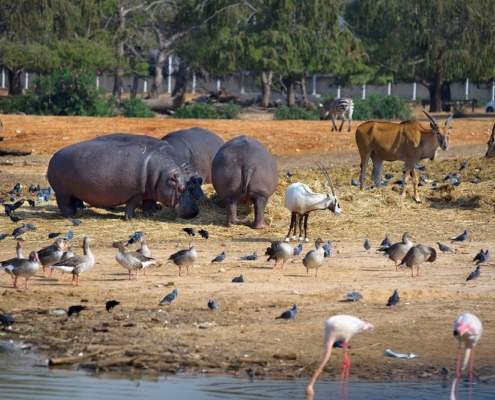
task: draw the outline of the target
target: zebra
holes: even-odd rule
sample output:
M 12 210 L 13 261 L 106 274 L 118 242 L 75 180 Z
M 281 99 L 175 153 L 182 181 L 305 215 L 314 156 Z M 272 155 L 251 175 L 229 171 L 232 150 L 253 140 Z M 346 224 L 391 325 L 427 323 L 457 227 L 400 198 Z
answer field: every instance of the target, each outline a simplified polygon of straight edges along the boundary
M 330 113 L 332 120 L 332 128 L 331 132 L 337 130 L 336 123 L 336 118 L 340 115 L 342 118 L 342 122 L 338 131 L 341 131 L 345 121 L 345 115 L 347 112 L 349 123 L 348 132 L 350 132 L 352 123 L 352 117 L 354 106 L 353 100 L 350 98 L 338 98 L 334 99 L 331 99 L 323 104 L 320 103 L 320 107 L 322 108 L 320 116 L 320 120 L 324 120 Z

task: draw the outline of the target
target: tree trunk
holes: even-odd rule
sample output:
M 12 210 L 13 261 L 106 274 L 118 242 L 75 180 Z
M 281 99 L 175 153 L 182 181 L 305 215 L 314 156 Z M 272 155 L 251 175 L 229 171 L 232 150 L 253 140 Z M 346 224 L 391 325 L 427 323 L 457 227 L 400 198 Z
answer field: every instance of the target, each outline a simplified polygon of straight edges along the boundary
M 163 78 L 163 69 L 167 54 L 168 47 L 163 34 L 157 25 L 154 29 L 158 42 L 158 56 L 155 61 L 153 66 L 154 72 L 152 84 L 150 94 L 150 98 L 159 98 L 160 90 L 162 84 Z
M 442 82 L 441 75 L 439 72 L 435 72 L 434 78 L 432 84 L 428 87 L 430 96 L 430 108 L 429 112 L 440 112 L 441 110 L 441 101 L 440 90 Z
M 22 75 L 23 70 L 22 69 L 15 71 L 13 71 L 9 69 L 7 69 L 8 74 L 9 88 L 9 95 L 17 95 L 22 94 L 21 73 Z
M 450 82 L 443 81 L 441 85 L 440 92 L 441 101 L 450 101 L 451 99 L 451 95 Z M 443 105 L 442 107 L 442 111 L 449 112 L 451 111 L 451 105 Z
M 308 104 L 306 87 L 305 86 L 305 79 L 304 75 L 301 79 L 299 84 L 301 89 L 302 97 L 302 101 L 304 106 L 306 106 Z
M 117 60 L 119 64 L 123 62 L 124 56 L 124 42 L 125 22 L 126 12 L 122 6 L 118 10 L 118 17 L 119 25 L 118 32 L 119 36 L 118 41 L 116 46 Z M 114 85 L 113 89 L 112 94 L 119 103 L 121 100 L 121 95 L 123 83 L 124 70 L 122 66 L 118 66 L 115 72 Z
M 184 91 L 179 93 L 173 97 L 166 97 L 154 99 L 150 99 L 144 100 L 146 104 L 150 107 L 151 110 L 161 112 L 169 111 L 173 111 L 180 107 L 184 103 L 185 99 L 185 88 Z
M 268 71 L 268 76 L 265 71 L 261 71 L 261 80 L 262 84 L 261 88 L 262 92 L 261 105 L 263 107 L 268 107 L 270 102 L 271 93 L 271 89 L 273 73 L 272 71 Z
M 287 78 L 287 106 L 292 108 L 295 104 L 295 74 L 294 72 L 290 72 Z
M 186 61 L 181 61 L 179 67 L 179 69 L 177 73 L 174 88 L 171 95 L 172 97 L 177 95 L 182 92 L 185 93 L 187 88 L 187 84 L 190 70 L 189 66 Z
M 138 88 L 139 84 L 139 76 L 135 75 L 134 74 L 133 80 L 133 84 L 131 90 L 131 97 L 136 97 L 137 95 Z

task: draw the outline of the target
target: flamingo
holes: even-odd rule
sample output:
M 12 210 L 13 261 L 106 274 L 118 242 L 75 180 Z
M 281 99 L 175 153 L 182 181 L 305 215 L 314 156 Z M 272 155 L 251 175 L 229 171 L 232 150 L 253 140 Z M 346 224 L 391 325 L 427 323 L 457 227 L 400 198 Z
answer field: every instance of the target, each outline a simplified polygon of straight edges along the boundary
M 323 357 L 315 371 L 307 387 L 306 392 L 309 396 L 314 394 L 313 386 L 317 378 L 330 357 L 334 342 L 339 340 L 343 342 L 344 360 L 339 388 L 339 397 L 342 386 L 345 380 L 344 395 L 347 396 L 347 384 L 349 371 L 351 363 L 347 353 L 348 341 L 355 335 L 365 330 L 374 328 L 372 324 L 350 315 L 336 315 L 327 320 L 325 324 L 324 337 L 324 341 L 325 351 Z
M 466 367 L 469 359 L 470 363 L 469 368 L 469 381 L 472 382 L 472 374 L 474 358 L 474 349 L 481 336 L 483 330 L 481 321 L 474 314 L 466 313 L 457 318 L 454 324 L 453 331 L 454 336 L 459 342 L 456 364 L 456 378 L 459 378 L 460 374 L 460 365 L 461 347 L 464 342 L 465 347 L 464 354 L 464 360 L 462 366 L 463 371 Z

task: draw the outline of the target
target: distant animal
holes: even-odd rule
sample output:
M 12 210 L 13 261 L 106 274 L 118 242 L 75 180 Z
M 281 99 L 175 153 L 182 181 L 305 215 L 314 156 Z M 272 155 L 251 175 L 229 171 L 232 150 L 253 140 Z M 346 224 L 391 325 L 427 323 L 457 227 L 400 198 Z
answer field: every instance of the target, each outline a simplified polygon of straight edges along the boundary
M 49 233 L 48 238 L 51 239 L 55 238 L 61 234 L 60 232 L 51 232 L 53 233 Z
M 276 319 L 283 319 L 287 321 L 287 322 L 291 322 L 297 315 L 297 306 L 298 305 L 294 304 L 293 308 L 290 310 L 283 312 L 282 314 L 275 318 Z
M 466 281 L 473 280 L 477 279 L 480 275 L 481 273 L 480 269 L 480 265 L 478 265 L 475 270 L 476 271 L 471 272 Z
M 87 308 L 86 306 L 78 305 L 74 305 L 69 307 L 67 315 L 70 317 L 75 314 L 79 315 L 79 313 Z
M 232 280 L 233 283 L 243 283 L 244 281 L 243 275 L 241 273 L 241 275 L 234 277 Z
M 35 225 L 31 224 L 27 223 L 29 224 L 26 224 L 26 227 L 30 230 L 37 230 L 37 227 Z
M 364 243 L 364 247 L 366 251 L 370 250 L 371 246 L 369 242 L 368 238 L 366 238 Z
M 186 271 L 186 276 L 190 276 L 189 267 L 195 262 L 197 258 L 197 254 L 195 249 L 195 245 L 193 241 L 191 241 L 188 249 L 184 249 L 177 252 L 173 254 L 168 258 L 167 263 L 173 263 L 179 267 L 179 275 L 180 277 L 184 276 L 181 273 L 182 267 L 186 267 L 187 273 Z
M 363 298 L 363 297 L 360 293 L 356 292 L 348 292 L 344 297 L 344 299 L 348 301 L 352 301 L 354 302 L 359 300 Z
M 183 232 L 184 231 L 190 236 L 195 236 L 195 230 L 192 228 L 185 227 L 187 228 L 183 228 Z
M 73 218 L 69 218 L 70 222 L 73 222 L 71 223 L 75 226 L 81 225 L 80 224 L 83 222 L 81 221 Z
M 414 266 L 418 267 L 416 277 L 420 277 L 420 267 L 422 263 L 427 262 L 435 262 L 437 254 L 435 249 L 431 247 L 420 244 L 418 245 L 411 247 L 400 263 L 398 268 L 411 268 L 412 277 L 415 277 L 414 272 Z
M 324 250 L 322 245 L 323 241 L 321 238 L 317 238 L 315 242 L 316 250 L 310 250 L 305 256 L 302 261 L 307 270 L 307 277 L 309 274 L 309 269 L 316 269 L 316 277 L 319 266 L 320 268 L 323 263 L 324 259 Z
M 277 188 L 279 179 L 277 165 L 275 158 L 261 142 L 244 135 L 232 139 L 224 144 L 218 151 L 212 162 L 212 184 L 219 197 L 225 204 L 227 213 L 226 226 L 229 227 L 236 224 L 237 214 L 237 204 L 248 204 L 252 202 L 254 206 L 254 221 L 251 228 L 260 229 L 266 227 L 264 216 L 267 201 Z
M 292 177 L 294 175 L 291 173 L 292 172 L 288 170 L 286 174 L 288 178 L 289 177 Z
M 456 242 L 461 242 L 465 241 L 468 235 L 467 230 L 463 230 L 465 231 L 460 235 L 454 238 L 451 238 L 451 243 Z
M 459 171 L 461 171 L 467 168 L 468 164 L 468 163 L 467 159 L 466 162 L 465 160 L 459 169 Z
M 252 254 L 247 254 L 240 257 L 240 258 L 244 260 L 248 260 L 252 261 L 257 260 L 258 256 L 257 252 L 253 252 Z
M 409 239 L 413 239 L 417 238 L 410 232 L 405 232 L 402 238 L 402 241 L 394 244 L 390 246 L 384 250 L 384 256 L 395 262 L 396 270 L 398 272 L 398 266 L 409 250 L 413 246 L 413 242 Z
M 343 342 L 344 360 L 342 367 L 341 381 L 339 387 L 338 397 L 340 398 L 340 393 L 344 385 L 344 396 L 347 397 L 347 390 L 349 371 L 351 363 L 347 353 L 348 343 L 351 338 L 355 335 L 366 330 L 375 328 L 370 323 L 349 315 L 336 315 L 327 320 L 325 324 L 324 335 L 324 343 L 325 349 L 323 357 L 312 376 L 306 390 L 306 394 L 313 395 L 314 391 L 313 387 L 318 377 L 331 355 L 333 344 L 339 340 Z
M 0 241 L 4 240 L 8 235 L 9 237 L 9 234 L 3 233 L 1 234 L 0 235 Z
M 390 173 L 388 173 L 384 175 L 385 179 L 389 180 L 393 178 L 394 175 Z
M 486 158 L 491 158 L 495 157 L 495 123 L 492 128 L 492 132 L 488 142 L 487 143 L 488 146 L 487 151 L 485 155 Z
M 322 109 L 320 115 L 320 120 L 325 120 L 330 114 L 332 122 L 332 128 L 331 132 L 337 131 L 336 120 L 341 115 L 342 121 L 338 131 L 341 132 L 345 121 L 345 114 L 348 114 L 348 118 L 349 122 L 348 131 L 349 133 L 351 131 L 352 119 L 354 104 L 352 98 L 334 98 L 336 99 L 331 99 L 320 105 Z
M 299 218 L 299 241 L 303 240 L 303 232 L 302 227 L 304 219 L 304 241 L 309 242 L 307 234 L 307 226 L 309 214 L 313 211 L 328 209 L 337 215 L 341 215 L 342 211 L 339 205 L 333 184 L 328 173 L 322 164 L 318 162 L 316 163 L 326 178 L 327 182 L 331 189 L 332 194 L 326 193 L 315 193 L 307 185 L 300 182 L 295 183 L 289 186 L 285 194 L 285 204 L 287 208 L 291 213 L 291 221 L 289 231 L 285 239 L 288 243 L 292 229 L 294 229 L 292 240 L 296 240 L 297 220 Z
M 360 185 L 359 181 L 355 180 L 356 179 L 351 179 L 351 185 L 354 186 L 360 186 Z
M 424 128 L 419 122 L 408 120 L 400 123 L 369 121 L 362 124 L 356 129 L 356 142 L 360 154 L 361 162 L 360 189 L 364 189 L 366 171 L 369 158 L 373 161 L 372 177 L 377 187 L 381 187 L 381 174 L 384 161 L 404 161 L 405 165 L 403 179 L 401 195 L 405 197 L 405 186 L 408 174 L 412 175 L 414 187 L 414 200 L 419 203 L 420 199 L 418 191 L 418 175 L 414 166 L 421 160 L 427 158 L 434 161 L 438 147 L 446 151 L 449 144 L 450 124 L 453 114 L 446 120 L 445 128 L 440 127 L 435 118 L 425 111 L 423 111 L 430 121 L 430 128 Z
M 207 304 L 209 309 L 212 310 L 214 310 L 218 308 L 218 304 L 216 300 L 210 299 Z
M 488 249 L 482 254 L 480 254 L 476 265 L 484 264 L 486 265 L 490 258 L 490 254 Z
M 220 263 L 224 260 L 226 255 L 224 250 L 221 254 L 216 256 L 211 262 L 212 263 L 216 262 Z
M 449 172 L 443 179 L 443 181 L 451 180 L 453 176 L 454 173 L 453 172 Z
M 2 324 L 4 331 L 6 328 L 10 328 L 15 323 L 15 319 L 11 316 L 7 314 L 0 314 L 0 324 Z
M 13 258 L 6 261 L 0 262 L 0 268 L 11 275 L 14 279 L 13 284 L 15 288 L 19 288 L 18 279 L 21 278 L 25 278 L 25 289 L 28 290 L 28 280 L 37 273 L 38 269 L 38 264 L 40 260 L 37 253 L 33 250 L 30 254 L 28 259 L 20 258 Z
M 14 215 L 9 215 L 9 217 L 11 220 L 11 221 L 15 223 L 20 221 L 24 219 L 22 217 L 12 216 Z
M 67 241 L 69 241 L 73 239 L 73 232 L 70 230 L 64 237 L 63 239 Z
M 156 264 L 155 260 L 153 258 L 147 257 L 137 252 L 126 252 L 123 242 L 114 242 L 112 246 L 119 249 L 115 258 L 118 263 L 128 270 L 128 280 L 132 280 L 131 273 L 134 269 L 135 273 L 135 279 L 138 280 L 139 278 L 139 270 L 145 270 L 148 266 Z
M 388 247 L 392 245 L 393 244 L 390 240 L 387 233 L 386 235 L 385 233 L 385 237 L 382 241 L 380 245 L 381 246 L 388 246 Z
M 478 317 L 470 313 L 466 313 L 457 318 L 454 324 L 453 330 L 453 334 L 459 343 L 458 348 L 458 353 L 456 363 L 456 378 L 460 378 L 460 369 L 464 370 L 468 364 L 468 359 L 470 362 L 468 379 L 472 383 L 473 375 L 474 353 L 475 347 L 480 339 L 483 331 L 482 324 Z M 464 354 L 464 359 L 462 364 L 462 368 L 460 368 L 461 363 L 460 356 L 462 343 L 465 347 Z
M 28 228 L 24 223 L 21 227 L 18 227 L 14 229 L 12 235 L 14 239 L 16 239 L 20 236 L 24 235 L 27 232 Z
M 297 247 L 295 247 L 293 251 L 293 255 L 296 256 L 300 255 L 301 251 L 302 253 L 303 244 L 301 243 L 299 243 Z
M 424 165 L 419 165 L 419 163 L 416 163 L 415 168 L 416 169 L 420 171 L 424 171 L 426 170 L 426 166 Z
M 36 205 L 36 204 L 33 200 L 29 199 L 27 200 L 29 204 L 31 207 L 35 207 Z
M 172 305 L 175 300 L 176 300 L 178 296 L 178 292 L 177 289 L 173 289 L 173 291 L 165 296 L 159 303 L 159 305 L 169 304 Z
M 209 237 L 209 232 L 205 230 L 202 229 L 197 232 L 205 239 L 208 239 Z
M 266 248 L 265 255 L 269 255 L 267 261 L 275 260 L 274 270 L 275 269 L 279 260 L 281 260 L 282 264 L 281 269 L 283 269 L 285 262 L 293 256 L 294 250 L 290 244 L 284 242 L 278 241 L 273 241 L 270 247 Z
M 437 242 L 438 246 L 439 246 L 439 250 L 443 252 L 441 253 L 451 252 L 453 253 L 452 249 L 451 249 L 447 246 L 439 242 Z
M 113 311 L 113 310 L 116 306 L 120 304 L 121 303 L 115 300 L 109 300 L 111 301 L 107 301 L 105 305 L 106 311 L 109 312 Z
M 386 305 L 387 306 L 392 307 L 396 307 L 400 300 L 399 294 L 397 289 L 395 289 L 394 293 L 390 296 Z

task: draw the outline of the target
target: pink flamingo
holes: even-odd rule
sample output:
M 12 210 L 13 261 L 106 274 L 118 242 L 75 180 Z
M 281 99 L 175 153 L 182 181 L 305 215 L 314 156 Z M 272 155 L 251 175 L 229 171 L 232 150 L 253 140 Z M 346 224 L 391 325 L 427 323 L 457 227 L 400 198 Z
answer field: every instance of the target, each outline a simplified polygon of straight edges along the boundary
M 466 313 L 457 318 L 454 324 L 453 331 L 454 336 L 459 342 L 456 366 L 456 378 L 459 378 L 460 374 L 460 365 L 461 347 L 464 342 L 465 347 L 464 354 L 464 360 L 462 366 L 462 371 L 467 367 L 468 359 L 470 360 L 469 371 L 469 381 L 472 382 L 474 357 L 474 349 L 481 336 L 483 330 L 481 321 L 474 314 Z
M 318 376 L 330 357 L 334 343 L 339 340 L 343 342 L 344 360 L 339 388 L 339 396 L 345 380 L 344 393 L 347 397 L 347 390 L 348 376 L 351 363 L 347 354 L 348 341 L 355 335 L 365 330 L 374 328 L 372 324 L 352 316 L 346 315 L 336 315 L 327 320 L 325 324 L 324 339 L 325 351 L 321 361 L 314 373 L 307 387 L 306 392 L 309 396 L 314 394 L 313 386 Z

